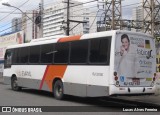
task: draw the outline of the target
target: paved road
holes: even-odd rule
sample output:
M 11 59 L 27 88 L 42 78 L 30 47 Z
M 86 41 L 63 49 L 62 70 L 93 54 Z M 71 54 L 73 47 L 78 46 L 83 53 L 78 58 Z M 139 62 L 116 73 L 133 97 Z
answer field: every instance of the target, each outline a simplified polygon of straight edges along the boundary
M 65 100 L 57 100 L 53 97 L 52 93 L 30 89 L 24 89 L 21 91 L 12 91 L 9 85 L 5 85 L 1 83 L 0 84 L 0 106 L 4 105 L 9 106 L 90 106 L 92 105 L 97 106 L 101 106 L 106 105 L 111 106 L 110 103 L 108 103 L 103 100 L 99 101 L 99 99 L 95 98 L 82 98 L 70 96 L 67 96 Z M 112 109 L 115 110 L 117 109 Z M 104 102 L 106 103 L 103 103 Z M 114 103 L 113 104 L 114 106 Z
M 10 85 L 4 85 L 1 81 L 0 83 L 0 106 L 66 106 L 64 107 L 71 106 L 82 106 L 82 107 L 86 106 L 90 106 L 91 111 L 95 111 L 96 110 L 100 112 L 96 113 L 94 113 L 95 115 L 97 114 L 102 115 L 100 114 L 104 114 L 106 115 L 106 113 L 102 112 L 99 111 L 103 111 L 107 111 L 107 115 L 108 114 L 116 115 L 119 114 L 115 111 L 122 111 L 121 105 L 122 106 L 131 106 L 135 104 L 119 102 L 115 102 L 107 98 L 81 98 L 77 97 L 69 96 L 64 100 L 56 100 L 51 93 L 47 92 L 29 89 L 25 89 L 21 91 L 18 92 L 14 91 L 11 90 Z M 127 112 L 123 112 L 120 114 L 127 115 L 131 114 L 129 115 L 134 115 L 133 111 L 132 113 Z M 92 112 L 86 113 L 86 112 L 82 114 L 87 114 L 92 115 L 94 114 Z M 139 114 L 148 115 L 151 113 L 146 112 L 148 113 L 139 113 Z M 66 113 L 69 115 L 74 114 L 73 113 L 72 111 L 71 114 L 69 114 L 69 112 Z M 154 115 L 158 115 L 156 112 L 152 114 Z M 77 115 L 82 113 L 76 113 Z M 57 114 L 59 115 L 59 111 Z M 46 113 L 46 115 L 48 114 L 50 113 Z M 32 113 L 28 114 L 31 115 Z M 0 115 L 2 114 L 1 112 Z M 65 113 L 60 113 L 63 114 Z M 137 112 L 136 114 L 138 114 Z M 104 106 L 106 107 L 103 107 Z M 111 112 L 113 113 L 110 113 Z

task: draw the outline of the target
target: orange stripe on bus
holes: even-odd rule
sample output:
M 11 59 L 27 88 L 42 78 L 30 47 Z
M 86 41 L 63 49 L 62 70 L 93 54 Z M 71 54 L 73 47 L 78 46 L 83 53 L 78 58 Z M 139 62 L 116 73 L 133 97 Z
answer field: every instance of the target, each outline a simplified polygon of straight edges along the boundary
M 49 65 L 47 68 L 47 70 L 45 74 L 44 79 L 41 80 L 45 80 L 42 82 L 45 82 L 50 90 L 51 92 L 52 90 L 52 83 L 55 78 L 57 78 L 62 79 L 66 70 L 67 66 L 68 65 Z
M 45 77 L 47 73 L 48 69 L 49 66 L 47 66 L 44 74 L 41 82 L 40 85 L 39 89 L 41 90 L 44 82 Z
M 80 37 L 82 36 L 78 35 L 77 36 L 73 36 L 61 38 L 57 41 L 60 42 L 64 42 L 71 41 L 80 40 Z

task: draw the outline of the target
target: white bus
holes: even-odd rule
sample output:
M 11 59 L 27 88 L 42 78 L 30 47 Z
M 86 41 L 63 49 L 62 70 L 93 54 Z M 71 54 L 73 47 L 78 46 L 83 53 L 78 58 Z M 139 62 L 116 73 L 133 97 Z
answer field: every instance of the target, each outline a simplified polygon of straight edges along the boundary
M 53 92 L 56 99 L 62 99 L 65 94 L 83 97 L 96 97 L 101 96 L 124 95 L 133 95 L 150 94 L 154 94 L 155 90 L 156 68 L 156 60 L 155 43 L 152 36 L 141 33 L 131 32 L 127 31 L 113 30 L 114 31 L 109 31 L 87 34 L 81 36 L 61 37 L 56 37 L 58 39 L 53 39 L 55 37 L 33 40 L 29 43 L 22 44 L 18 45 L 9 46 L 6 51 L 5 55 L 4 74 L 4 83 L 11 84 L 11 88 L 14 90 L 19 90 L 26 87 L 35 89 L 48 91 Z

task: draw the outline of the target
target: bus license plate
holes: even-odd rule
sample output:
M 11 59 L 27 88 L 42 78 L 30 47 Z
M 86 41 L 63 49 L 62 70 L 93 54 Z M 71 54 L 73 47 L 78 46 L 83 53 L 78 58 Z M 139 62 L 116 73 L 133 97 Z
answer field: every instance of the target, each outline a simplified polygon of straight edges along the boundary
M 140 85 L 140 79 L 138 78 L 133 78 L 132 81 L 135 85 Z

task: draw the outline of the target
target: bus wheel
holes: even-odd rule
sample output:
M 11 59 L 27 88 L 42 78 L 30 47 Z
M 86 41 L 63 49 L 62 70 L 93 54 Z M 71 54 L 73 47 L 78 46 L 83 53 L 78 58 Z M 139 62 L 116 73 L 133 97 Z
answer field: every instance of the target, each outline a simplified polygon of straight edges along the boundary
M 53 88 L 54 96 L 55 98 L 59 100 L 63 99 L 64 96 L 63 91 L 63 84 L 61 80 L 57 80 L 54 85 L 54 90 Z
M 18 86 L 17 79 L 18 78 L 14 77 L 11 79 L 11 86 L 12 90 L 17 91 L 21 90 L 21 87 Z

